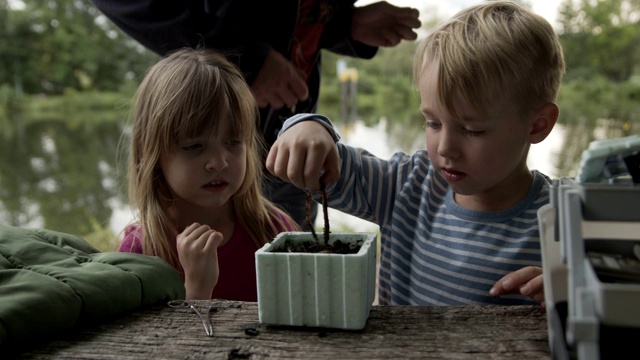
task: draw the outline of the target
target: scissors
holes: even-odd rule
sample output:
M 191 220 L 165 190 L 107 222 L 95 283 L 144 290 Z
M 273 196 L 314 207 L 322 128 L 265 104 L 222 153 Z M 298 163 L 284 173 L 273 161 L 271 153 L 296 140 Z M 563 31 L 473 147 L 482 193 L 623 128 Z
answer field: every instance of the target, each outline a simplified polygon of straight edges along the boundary
M 168 302 L 168 306 L 174 308 L 183 307 L 187 307 L 193 310 L 200 319 L 201 320 L 207 336 L 212 337 L 213 335 L 213 329 L 208 317 L 208 313 L 203 316 L 196 308 L 191 302 L 184 300 L 172 300 Z M 211 309 L 211 305 L 209 305 L 209 310 Z

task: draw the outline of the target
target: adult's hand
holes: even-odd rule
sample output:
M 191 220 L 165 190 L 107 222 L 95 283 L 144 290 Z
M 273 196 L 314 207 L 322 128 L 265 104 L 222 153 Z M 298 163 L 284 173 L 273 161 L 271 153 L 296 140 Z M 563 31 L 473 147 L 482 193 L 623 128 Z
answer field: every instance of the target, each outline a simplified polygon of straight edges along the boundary
M 305 76 L 301 70 L 296 68 L 291 62 L 275 50 L 271 50 L 267 56 L 264 63 L 251 87 L 253 93 L 259 107 L 263 107 L 270 106 L 276 110 L 284 106 L 291 107 L 295 105 L 300 101 L 306 100 L 308 96 L 308 88 L 306 84 Z
M 417 34 L 413 29 L 418 29 L 421 25 L 419 18 L 419 12 L 416 8 L 402 7 L 397 7 L 385 1 L 383 1 L 360 7 L 356 7 L 354 12 L 351 31 L 351 35 L 354 40 L 358 41 L 370 46 L 383 47 L 392 47 L 397 45 L 403 40 L 416 40 Z

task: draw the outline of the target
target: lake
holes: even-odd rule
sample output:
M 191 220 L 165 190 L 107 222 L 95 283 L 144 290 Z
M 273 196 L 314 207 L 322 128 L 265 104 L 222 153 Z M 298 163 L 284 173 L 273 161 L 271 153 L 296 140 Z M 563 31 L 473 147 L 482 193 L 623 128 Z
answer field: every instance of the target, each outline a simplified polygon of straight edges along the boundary
M 6 224 L 28 227 L 40 227 L 75 234 L 85 238 L 101 249 L 108 250 L 115 242 L 114 234 L 119 233 L 133 217 L 124 197 L 122 163 L 117 162 L 122 126 L 117 123 L 44 121 L 14 128 L 3 133 L 0 156 L 0 221 Z M 343 143 L 366 148 L 379 157 L 388 158 L 396 151 L 411 152 L 424 147 L 424 132 L 422 128 L 413 129 L 403 125 L 390 129 L 390 121 L 383 119 L 375 126 L 367 126 L 359 120 L 347 127 L 338 125 Z M 564 129 L 558 124 L 548 139 L 539 144 L 533 145 L 530 151 L 529 166 L 553 177 L 558 177 L 555 165 L 564 135 Z M 347 229 L 351 231 L 377 231 L 377 225 L 329 209 L 329 217 L 332 230 Z M 324 225 L 320 215 L 317 220 L 317 227 L 321 229 Z M 413 142 L 394 138 L 401 133 L 401 139 L 414 138 Z

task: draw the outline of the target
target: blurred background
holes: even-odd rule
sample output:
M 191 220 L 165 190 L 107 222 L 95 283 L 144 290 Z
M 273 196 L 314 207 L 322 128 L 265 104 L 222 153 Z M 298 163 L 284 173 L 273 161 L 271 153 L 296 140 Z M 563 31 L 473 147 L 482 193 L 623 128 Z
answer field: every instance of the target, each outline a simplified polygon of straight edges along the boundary
M 156 55 L 146 50 L 115 27 L 87 0 L 52 1 L 48 0 L 0 0 L 0 223 L 25 227 L 42 227 L 81 236 L 103 252 L 115 249 L 118 233 L 134 217 L 127 205 L 123 168 L 126 152 L 126 139 L 132 95 L 147 68 L 159 59 Z M 522 1 L 551 22 L 561 36 L 568 68 L 559 95 L 560 119 L 551 136 L 531 149 L 529 165 L 553 177 L 575 176 L 581 153 L 593 140 L 640 134 L 640 0 L 552 0 L 548 1 Z M 411 152 L 424 146 L 423 118 L 419 111 L 419 96 L 412 84 L 412 62 L 417 42 L 404 42 L 394 49 L 381 49 L 373 60 L 342 58 L 328 52 L 323 53 L 323 79 L 319 111 L 335 120 L 345 143 L 366 148 L 383 158 L 397 151 Z M 481 1 L 389 0 L 394 4 L 419 8 L 423 25 L 421 36 L 460 9 Z M 372 224 L 331 211 L 331 231 L 369 231 L 378 229 Z M 374 2 L 360 0 L 356 6 Z

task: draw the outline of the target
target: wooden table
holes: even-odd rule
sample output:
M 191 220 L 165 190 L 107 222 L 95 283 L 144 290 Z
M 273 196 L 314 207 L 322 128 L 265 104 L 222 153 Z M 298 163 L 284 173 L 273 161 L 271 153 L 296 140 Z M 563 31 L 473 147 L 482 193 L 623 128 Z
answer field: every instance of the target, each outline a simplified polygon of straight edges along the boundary
M 140 309 L 110 320 L 77 328 L 48 340 L 31 342 L 26 351 L 14 353 L 16 359 L 201 359 L 279 359 L 283 358 L 304 359 L 396 359 L 419 358 L 448 359 L 550 359 L 545 311 L 537 306 L 471 306 L 449 307 L 378 306 L 372 308 L 366 327 L 360 331 L 349 331 L 315 328 L 267 326 L 259 323 L 257 303 L 232 302 L 229 306 L 209 313 L 215 336 L 207 337 L 201 322 L 194 313 L 185 308 L 176 309 L 161 305 Z

